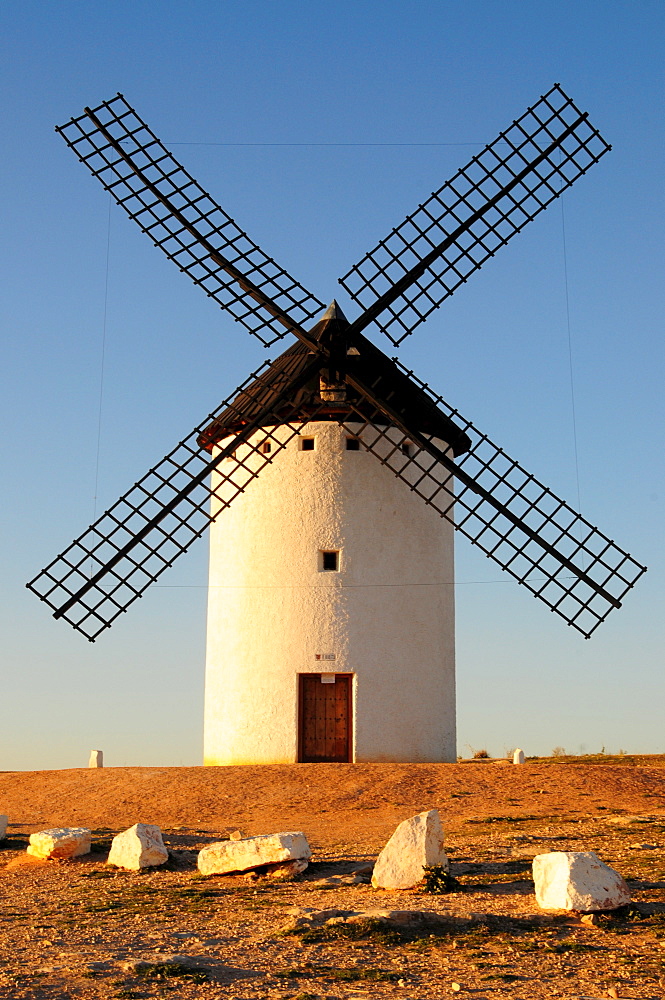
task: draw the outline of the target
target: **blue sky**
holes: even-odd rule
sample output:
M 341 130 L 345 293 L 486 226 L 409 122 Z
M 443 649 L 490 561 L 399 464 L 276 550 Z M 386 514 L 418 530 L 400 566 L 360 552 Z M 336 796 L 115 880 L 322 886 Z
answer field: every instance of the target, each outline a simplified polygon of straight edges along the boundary
M 93 646 L 54 619 L 23 585 L 262 361 L 267 352 L 175 270 L 114 205 L 52 129 L 119 90 L 197 178 L 256 241 L 325 302 L 334 297 L 353 315 L 336 279 L 470 157 L 557 81 L 590 116 L 614 150 L 458 292 L 400 350 L 400 357 L 527 468 L 574 505 L 577 499 L 576 434 L 581 512 L 650 570 L 590 641 L 580 638 L 459 538 L 457 557 L 459 749 L 486 747 L 495 754 L 519 744 L 528 752 L 619 750 L 663 752 L 663 330 L 663 9 L 659 2 L 417 0 L 168 2 L 25 2 L 0 8 L 3 222 L 1 240 L 4 450 L 0 768 L 84 766 L 90 747 L 102 747 L 109 764 L 196 764 L 201 756 L 207 546 L 202 542 Z M 570 317 L 571 377 L 566 302 L 566 269 Z

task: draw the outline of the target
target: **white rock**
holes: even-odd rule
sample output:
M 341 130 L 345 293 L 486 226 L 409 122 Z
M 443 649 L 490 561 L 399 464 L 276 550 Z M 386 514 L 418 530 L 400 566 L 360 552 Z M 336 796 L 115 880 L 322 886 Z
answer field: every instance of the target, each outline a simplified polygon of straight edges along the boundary
M 30 835 L 27 853 L 36 857 L 44 859 L 51 858 L 70 858 L 89 853 L 91 842 L 91 830 L 84 828 L 57 828 L 34 833 Z
M 521 765 L 525 763 L 525 755 L 523 750 L 519 748 L 514 750 L 513 759 L 513 765 Z
M 107 863 L 128 870 L 137 870 L 147 867 L 160 865 L 168 860 L 168 851 L 164 844 L 159 826 L 142 823 L 138 823 L 114 837 L 112 843 Z
M 533 863 L 533 873 L 537 904 L 544 909 L 576 910 L 586 912 L 615 909 L 630 903 L 630 893 L 624 879 L 615 871 L 601 861 L 595 853 L 591 852 L 552 852 L 535 856 Z
M 89 768 L 103 768 L 103 751 L 99 750 L 91 750 L 88 765 Z
M 203 874 L 221 874 L 234 871 L 245 871 L 266 864 L 295 860 L 307 860 L 312 856 L 305 834 L 298 832 L 290 832 L 259 836 L 235 841 L 224 841 L 211 844 L 202 849 L 198 856 L 198 869 Z
M 443 847 L 444 835 L 438 811 L 430 809 L 400 823 L 380 854 L 374 867 L 371 884 L 376 888 L 397 889 L 414 887 L 424 878 L 424 866 L 440 865 L 449 871 L 449 863 Z
M 6 836 L 6 832 L 8 824 L 8 816 L 1 813 L 0 818 L 0 840 L 3 840 Z

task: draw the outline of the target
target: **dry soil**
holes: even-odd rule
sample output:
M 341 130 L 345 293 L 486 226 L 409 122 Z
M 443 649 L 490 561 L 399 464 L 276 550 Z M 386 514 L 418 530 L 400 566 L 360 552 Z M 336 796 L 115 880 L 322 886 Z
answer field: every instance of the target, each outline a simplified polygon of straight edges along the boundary
M 663 997 L 665 942 L 665 773 L 663 758 L 597 758 L 588 762 L 538 761 L 520 767 L 493 761 L 440 765 L 391 764 L 266 766 L 219 768 L 136 768 L 0 773 L 0 811 L 11 818 L 6 842 L 0 848 L 0 995 L 12 998 L 174 997 L 201 1000 L 223 998 L 418 998 L 448 998 Z M 534 854 L 558 850 L 594 850 L 627 879 L 634 903 L 632 910 L 601 918 L 599 926 L 584 924 L 578 915 L 540 912 L 536 905 L 529 871 Z M 420 889 L 389 893 L 339 878 L 372 861 L 398 822 L 429 807 L 440 809 L 457 890 L 435 895 Z M 196 869 L 196 850 L 238 828 L 245 835 L 303 829 L 313 849 L 313 864 L 292 883 L 233 876 L 200 877 Z M 434 911 L 447 919 L 436 932 L 386 933 L 369 925 L 358 938 L 334 927 L 324 933 L 290 933 L 292 907 L 357 911 L 380 908 Z M 138 821 L 160 824 L 172 854 L 167 866 L 136 874 L 111 869 L 104 863 L 111 836 Z M 93 853 L 75 861 L 26 863 L 25 845 L 30 832 L 57 826 L 86 826 L 94 830 Z M 136 973 L 128 962 L 175 954 L 186 954 L 195 969 L 170 969 L 187 974 L 154 978 Z

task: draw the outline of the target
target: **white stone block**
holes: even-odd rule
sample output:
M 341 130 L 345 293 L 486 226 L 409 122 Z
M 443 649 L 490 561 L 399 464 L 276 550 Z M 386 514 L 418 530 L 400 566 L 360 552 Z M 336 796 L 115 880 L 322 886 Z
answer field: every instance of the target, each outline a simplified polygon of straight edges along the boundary
M 525 755 L 523 750 L 519 748 L 514 750 L 513 759 L 513 765 L 523 765 L 525 762 Z
M 235 841 L 224 841 L 211 844 L 202 849 L 198 856 L 198 869 L 203 874 L 221 874 L 236 871 L 246 871 L 262 865 L 294 860 L 310 860 L 311 851 L 305 836 L 302 832 L 289 832 L 261 836 Z
M 594 852 L 552 852 L 535 856 L 533 863 L 533 874 L 537 904 L 544 909 L 559 909 L 586 912 L 616 909 L 631 902 L 629 890 L 623 878 L 614 870 L 602 862 Z
M 4 814 L 0 814 L 0 840 L 5 839 L 8 822 L 8 816 Z
M 381 852 L 374 867 L 371 884 L 376 888 L 397 889 L 411 888 L 423 880 L 425 866 L 442 865 L 448 872 L 449 864 L 447 856 L 443 848 L 444 834 L 438 810 L 429 810 L 400 823 Z
M 128 870 L 138 870 L 142 868 L 160 865 L 168 860 L 168 851 L 164 844 L 159 826 L 139 823 L 117 835 L 113 839 L 107 863 Z
M 90 852 L 91 838 L 91 830 L 84 828 L 58 828 L 34 833 L 30 835 L 27 853 L 38 858 L 46 859 L 50 858 L 61 859 L 76 857 Z
M 103 751 L 99 750 L 91 750 L 88 765 L 89 768 L 103 768 Z

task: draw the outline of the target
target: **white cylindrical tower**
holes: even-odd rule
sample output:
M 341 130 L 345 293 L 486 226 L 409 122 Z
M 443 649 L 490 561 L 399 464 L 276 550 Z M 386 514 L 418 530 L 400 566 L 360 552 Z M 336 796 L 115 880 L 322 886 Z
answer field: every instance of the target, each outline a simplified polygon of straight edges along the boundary
M 302 760 L 401 761 L 435 762 L 456 760 L 454 645 L 453 528 L 359 443 L 348 445 L 349 429 L 335 421 L 315 420 L 302 424 L 299 432 L 211 527 L 205 706 L 204 763 L 211 764 L 290 763 Z M 256 432 L 250 443 L 256 445 L 269 433 L 285 441 L 293 431 L 273 426 Z M 221 468 L 243 457 L 244 444 L 233 459 L 223 460 Z

